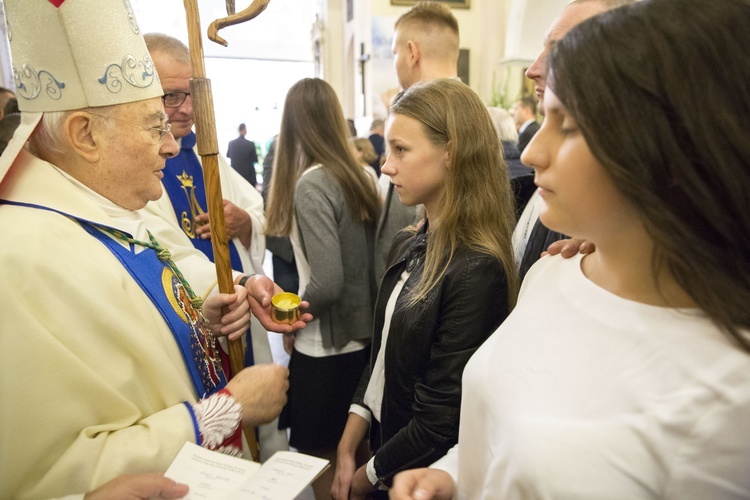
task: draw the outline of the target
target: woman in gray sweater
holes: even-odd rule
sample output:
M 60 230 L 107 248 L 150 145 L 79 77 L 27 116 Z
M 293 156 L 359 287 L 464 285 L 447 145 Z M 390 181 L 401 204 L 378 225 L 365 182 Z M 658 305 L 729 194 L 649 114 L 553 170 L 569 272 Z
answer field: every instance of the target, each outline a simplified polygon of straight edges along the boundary
M 272 177 L 267 213 L 268 235 L 291 236 L 300 279 L 300 296 L 311 304 L 308 310 L 316 319 L 294 337 L 285 337 L 285 344 L 291 355 L 289 400 L 281 418 L 281 425 L 291 428 L 290 444 L 303 452 L 334 461 L 337 443 L 346 422 L 349 406 L 363 369 L 368 360 L 376 286 L 373 267 L 374 233 L 379 211 L 379 203 L 375 184 L 354 157 L 348 141 L 346 122 L 334 90 L 325 81 L 318 79 L 302 79 L 291 88 L 285 102 Z M 315 490 L 327 496 L 335 467 L 330 467 L 330 474 L 315 481 Z

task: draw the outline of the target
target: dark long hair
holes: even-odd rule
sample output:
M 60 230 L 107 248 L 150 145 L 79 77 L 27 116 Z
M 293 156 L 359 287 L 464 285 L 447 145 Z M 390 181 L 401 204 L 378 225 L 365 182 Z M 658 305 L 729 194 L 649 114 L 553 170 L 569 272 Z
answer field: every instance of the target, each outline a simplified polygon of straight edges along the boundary
M 665 267 L 679 284 L 711 319 L 749 351 L 750 341 L 739 329 L 750 329 L 750 84 L 750 2 L 746 0 L 647 0 L 600 15 L 577 26 L 556 45 L 549 58 L 549 85 L 579 126 L 589 146 L 625 197 L 639 210 L 655 246 L 653 261 L 654 276 Z

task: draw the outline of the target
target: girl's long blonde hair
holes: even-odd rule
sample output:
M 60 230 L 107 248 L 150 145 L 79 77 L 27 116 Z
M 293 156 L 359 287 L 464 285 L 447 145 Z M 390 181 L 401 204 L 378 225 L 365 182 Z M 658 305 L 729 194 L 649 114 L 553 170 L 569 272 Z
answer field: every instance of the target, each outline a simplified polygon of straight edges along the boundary
M 466 84 L 450 79 L 441 79 L 411 87 L 396 96 L 391 105 L 390 112 L 410 117 L 420 122 L 427 136 L 434 145 L 447 148 L 449 159 L 448 172 L 438 213 L 431 214 L 424 272 L 408 301 L 411 305 L 425 297 L 441 280 L 459 244 L 494 257 L 502 263 L 508 282 L 509 305 L 514 306 L 517 295 L 518 280 L 511 240 L 515 222 L 512 191 L 500 144 L 493 124 L 485 106 L 477 95 Z

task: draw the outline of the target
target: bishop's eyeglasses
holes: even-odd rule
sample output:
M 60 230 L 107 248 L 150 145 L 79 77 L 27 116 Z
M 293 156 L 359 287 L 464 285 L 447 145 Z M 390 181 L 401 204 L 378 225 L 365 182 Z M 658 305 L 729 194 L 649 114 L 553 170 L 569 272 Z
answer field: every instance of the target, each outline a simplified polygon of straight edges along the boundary
M 132 121 L 119 118 L 104 114 L 88 111 L 88 113 L 94 115 L 113 120 L 131 124 L 139 127 L 146 131 L 157 132 L 158 136 L 158 140 L 155 142 L 161 142 L 167 134 L 171 132 L 172 124 L 167 123 L 163 126 L 149 126 L 137 123 Z

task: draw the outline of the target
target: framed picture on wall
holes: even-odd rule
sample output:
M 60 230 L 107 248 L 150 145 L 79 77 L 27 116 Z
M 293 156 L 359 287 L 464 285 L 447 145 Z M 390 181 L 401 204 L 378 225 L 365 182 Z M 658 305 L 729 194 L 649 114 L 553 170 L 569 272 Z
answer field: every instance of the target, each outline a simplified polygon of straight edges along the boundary
M 470 0 L 436 0 L 443 3 L 444 3 L 453 8 L 469 8 L 470 4 Z M 419 0 L 391 0 L 391 5 L 401 5 L 410 6 L 416 4 Z

